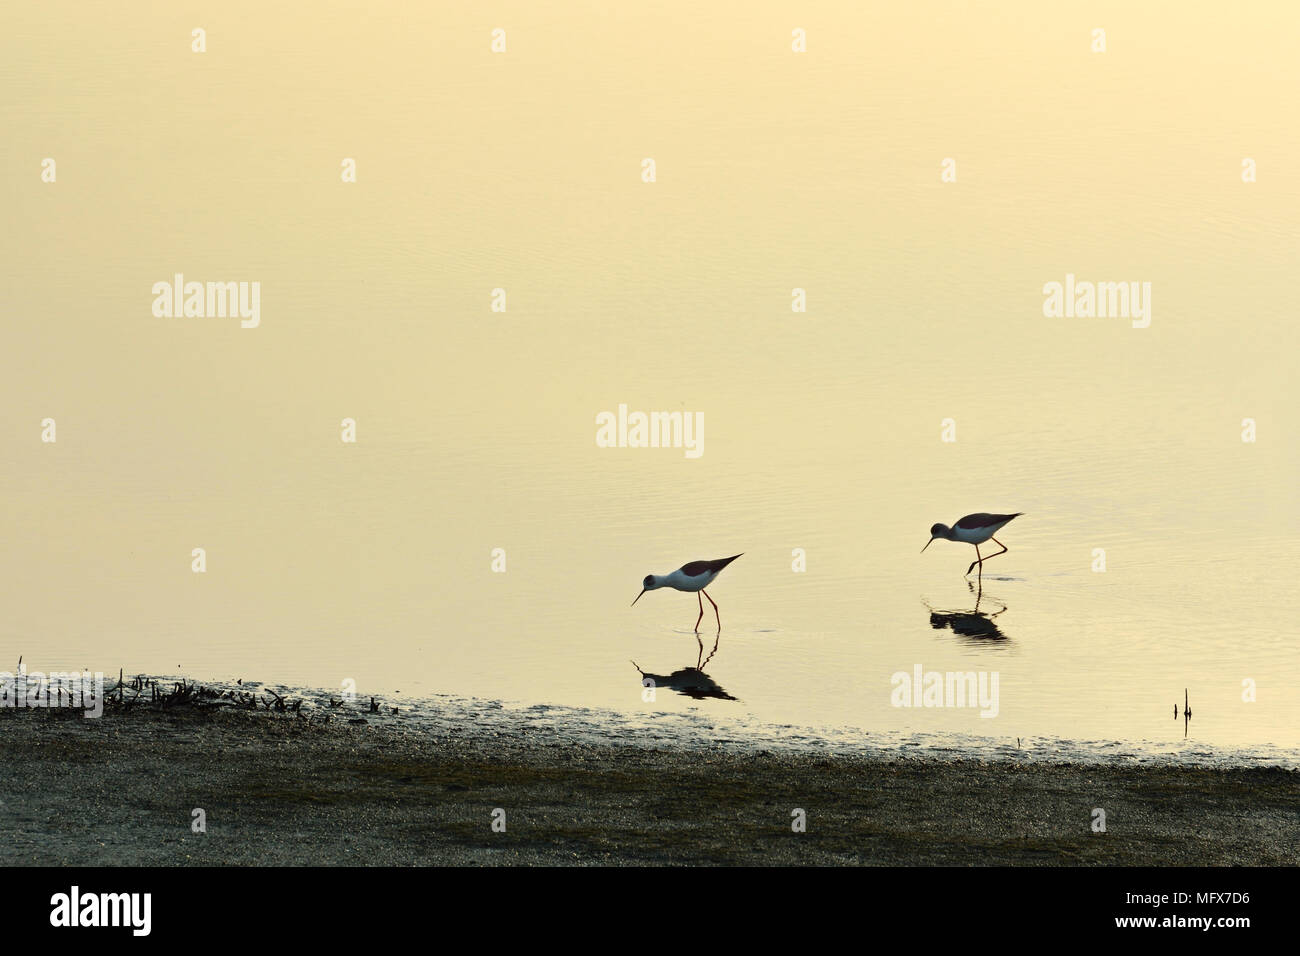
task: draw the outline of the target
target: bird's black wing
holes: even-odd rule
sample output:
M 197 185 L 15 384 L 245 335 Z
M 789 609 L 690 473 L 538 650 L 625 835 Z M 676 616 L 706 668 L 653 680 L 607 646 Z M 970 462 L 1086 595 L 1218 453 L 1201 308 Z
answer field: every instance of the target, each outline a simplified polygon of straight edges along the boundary
M 682 573 L 689 577 L 694 577 L 709 573 L 717 573 L 742 554 L 722 559 L 693 561 L 685 565 L 681 568 Z
M 957 528 L 968 530 L 985 528 L 1003 523 L 1024 513 L 1004 514 L 974 513 L 961 518 L 956 524 Z

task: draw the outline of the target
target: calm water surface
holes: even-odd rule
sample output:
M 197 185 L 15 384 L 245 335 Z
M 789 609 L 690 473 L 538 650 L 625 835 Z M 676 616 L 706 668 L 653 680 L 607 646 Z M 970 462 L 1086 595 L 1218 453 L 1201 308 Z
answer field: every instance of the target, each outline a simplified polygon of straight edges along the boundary
M 382 695 L 452 695 L 603 709 L 630 717 L 667 709 L 730 724 L 1121 742 L 1167 748 L 1185 735 L 1172 706 L 1191 696 L 1190 741 L 1224 747 L 1300 748 L 1300 658 L 1295 651 L 1297 477 L 1294 282 L 1300 206 L 1296 112 L 1295 9 L 1279 8 L 1288 29 L 1231 23 L 1179 8 L 1111 11 L 1107 54 L 1088 52 L 1091 23 L 1054 9 L 1004 21 L 980 11 L 826 9 L 798 25 L 776 7 L 679 11 L 689 22 L 575 4 L 563 13 L 514 8 L 507 55 L 489 54 L 489 23 L 472 16 L 330 5 L 310 21 L 239 3 L 209 19 L 209 53 L 190 53 L 188 25 L 142 13 L 55 3 L 2 15 L 10 226 L 1 240 L 1 572 L 8 587 L 0 658 L 47 670 L 69 667 L 261 680 Z M 724 628 L 704 670 L 725 696 L 642 695 L 640 671 L 665 677 L 698 663 L 695 596 L 657 590 L 630 609 L 644 575 L 745 551 L 711 588 Z M 216 318 L 154 319 L 151 286 L 179 271 L 198 281 L 261 281 L 261 327 Z M 1152 283 L 1152 321 L 1044 317 L 1042 286 L 1066 277 Z M 618 408 L 703 412 L 705 450 L 597 448 L 595 417 Z M 891 706 L 891 674 L 923 670 L 998 672 L 998 712 Z M 930 525 L 976 511 L 1021 511 L 977 591 L 962 576 L 974 549 L 941 541 L 920 555 Z M 792 25 L 810 30 L 808 54 L 788 52 Z M 39 157 L 58 157 L 58 183 L 40 183 Z M 1258 158 L 1260 182 L 1240 182 L 1241 157 Z M 339 183 L 341 158 L 358 159 L 358 183 Z M 339 441 L 342 418 L 359 423 L 355 446 Z M 957 158 L 958 182 L 940 182 L 942 158 Z M 58 443 L 39 442 L 43 418 L 57 420 Z M 808 312 L 790 312 L 794 287 L 807 290 Z M 641 182 L 642 158 L 656 159 L 658 182 Z M 507 312 L 490 311 L 492 289 L 507 289 Z M 190 572 L 195 547 L 207 549 L 207 573 Z M 1257 421 L 1258 441 L 1241 441 L 1242 419 Z

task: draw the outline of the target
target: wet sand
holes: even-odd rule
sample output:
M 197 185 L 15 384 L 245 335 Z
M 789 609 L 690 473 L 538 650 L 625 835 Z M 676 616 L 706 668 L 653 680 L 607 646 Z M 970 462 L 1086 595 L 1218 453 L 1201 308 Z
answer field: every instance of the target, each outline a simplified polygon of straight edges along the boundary
M 14 864 L 150 865 L 851 864 L 1025 864 L 1294 865 L 1300 858 L 1300 774 L 1293 770 L 1043 764 L 878 755 L 715 752 L 688 747 L 559 742 L 520 723 L 517 731 L 461 729 L 413 732 L 366 723 L 359 713 L 323 724 L 284 714 L 190 705 L 165 709 L 142 707 L 89 720 L 72 711 L 0 711 L 0 807 L 7 821 L 0 862 Z M 1092 832 L 1093 808 L 1106 812 L 1106 833 Z M 194 809 L 205 811 L 207 833 L 193 833 Z M 796 808 L 806 813 L 807 832 L 791 831 Z M 493 832 L 493 810 L 504 810 L 505 832 Z

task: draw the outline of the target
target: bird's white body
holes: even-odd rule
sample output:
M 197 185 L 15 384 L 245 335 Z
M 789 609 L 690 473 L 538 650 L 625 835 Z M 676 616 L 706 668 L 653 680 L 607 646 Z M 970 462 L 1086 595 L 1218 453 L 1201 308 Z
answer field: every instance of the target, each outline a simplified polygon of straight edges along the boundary
M 687 576 L 681 568 L 657 579 L 662 586 L 685 592 L 694 592 L 702 590 L 711 584 L 721 571 L 708 571 L 694 577 Z
M 953 534 L 950 540 L 977 545 L 989 540 L 1012 519 L 1008 519 L 997 524 L 976 528 L 966 528 L 956 527 L 952 529 Z

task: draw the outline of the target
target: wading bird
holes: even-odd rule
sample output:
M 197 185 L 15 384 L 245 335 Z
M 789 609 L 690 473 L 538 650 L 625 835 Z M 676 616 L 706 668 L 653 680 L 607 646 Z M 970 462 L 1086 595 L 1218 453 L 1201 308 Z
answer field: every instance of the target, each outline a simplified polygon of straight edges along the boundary
M 646 591 L 667 587 L 684 592 L 698 592 L 709 599 L 714 608 L 720 634 L 720 615 L 715 601 L 704 591 L 724 568 L 741 555 L 713 560 L 693 561 L 666 575 L 648 575 L 644 578 L 642 591 L 632 603 L 633 606 Z M 700 610 L 695 627 L 697 632 L 703 613 L 702 601 L 697 594 Z
M 966 576 L 978 563 L 982 579 L 982 565 L 984 561 L 1008 551 L 1006 546 L 992 536 L 1013 519 L 1024 513 L 1001 514 L 975 513 L 963 517 L 951 528 L 941 523 L 934 524 L 930 530 L 931 540 L 923 547 L 922 552 L 937 538 L 971 544 L 975 546 L 977 558 L 968 568 Z M 1000 546 L 1002 550 L 986 557 L 980 555 L 979 544 L 992 540 Z

